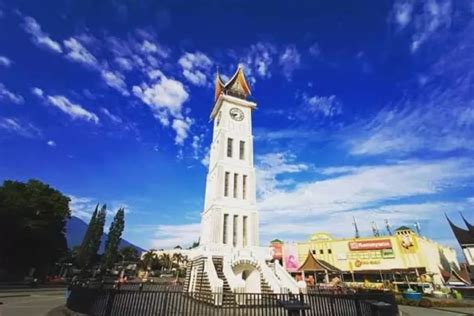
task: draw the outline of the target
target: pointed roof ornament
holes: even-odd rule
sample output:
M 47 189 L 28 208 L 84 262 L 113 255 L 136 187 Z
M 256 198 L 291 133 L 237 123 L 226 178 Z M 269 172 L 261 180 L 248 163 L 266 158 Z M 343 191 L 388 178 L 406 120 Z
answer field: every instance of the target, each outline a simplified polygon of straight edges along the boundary
M 232 77 L 225 83 L 223 81 L 220 75 L 219 70 L 217 70 L 215 88 L 215 101 L 219 97 L 221 93 L 228 94 L 238 98 L 247 99 L 248 96 L 251 95 L 251 91 L 244 74 L 243 65 L 239 64 L 236 71 Z
M 446 213 L 445 212 L 445 216 L 456 238 L 461 246 L 466 245 L 474 245 L 474 234 L 473 234 L 469 231 L 461 228 L 455 225 L 448 217 Z
M 216 77 L 215 82 L 215 100 L 217 100 L 217 99 L 222 92 L 224 85 L 224 84 L 221 77 L 219 72 L 219 68 L 217 67 Z
M 474 236 L 474 225 L 470 224 L 465 218 L 462 213 L 461 211 L 460 214 L 464 222 L 470 233 Z

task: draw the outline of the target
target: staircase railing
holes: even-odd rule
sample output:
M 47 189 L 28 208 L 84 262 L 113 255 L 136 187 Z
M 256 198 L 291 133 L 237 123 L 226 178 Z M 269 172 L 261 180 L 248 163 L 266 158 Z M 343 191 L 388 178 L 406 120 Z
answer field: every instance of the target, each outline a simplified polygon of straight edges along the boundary
M 211 291 L 213 294 L 214 305 L 222 305 L 223 295 L 223 280 L 219 279 L 213 263 L 212 261 L 212 257 L 211 256 L 207 256 L 205 261 L 204 264 L 204 270 L 208 277 L 210 283 Z
M 275 261 L 274 266 L 274 272 L 280 281 L 280 284 L 285 288 L 292 292 L 293 294 L 297 294 L 299 293 L 299 289 L 298 284 L 294 278 L 280 265 L 278 261 Z
M 261 260 L 260 259 L 258 265 L 259 263 L 260 270 L 264 279 L 268 284 L 272 290 L 273 293 L 284 293 L 281 291 L 281 287 L 278 280 L 273 272 L 267 265 L 265 261 Z

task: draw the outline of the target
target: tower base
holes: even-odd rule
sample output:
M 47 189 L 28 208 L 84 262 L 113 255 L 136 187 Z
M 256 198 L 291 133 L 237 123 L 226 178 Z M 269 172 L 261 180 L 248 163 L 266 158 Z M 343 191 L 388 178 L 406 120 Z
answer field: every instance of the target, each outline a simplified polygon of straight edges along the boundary
M 202 246 L 191 252 L 188 261 L 184 290 L 197 299 L 215 305 L 224 305 L 236 302 L 226 302 L 226 299 L 238 299 L 238 296 L 226 296 L 225 293 L 291 293 L 296 294 L 301 291 L 297 283 L 278 262 L 270 263 L 271 254 L 268 248 L 260 247 L 250 247 L 242 248 Z

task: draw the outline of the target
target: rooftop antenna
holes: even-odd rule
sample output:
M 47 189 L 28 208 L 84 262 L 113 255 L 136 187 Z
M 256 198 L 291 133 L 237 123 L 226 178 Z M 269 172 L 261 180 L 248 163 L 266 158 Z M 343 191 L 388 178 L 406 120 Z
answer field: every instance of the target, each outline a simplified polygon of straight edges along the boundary
M 390 236 L 392 236 L 392 233 L 390 225 L 388 219 L 385 219 L 385 226 L 387 231 Z
M 354 215 L 353 217 L 353 223 L 355 230 L 355 238 L 360 238 L 360 236 L 357 224 Z
M 416 230 L 417 234 L 421 236 L 421 230 L 419 222 L 417 222 L 419 221 L 415 222 L 414 226 Z
M 379 231 L 375 222 L 376 221 L 372 221 L 372 230 L 375 237 L 379 237 L 380 235 Z

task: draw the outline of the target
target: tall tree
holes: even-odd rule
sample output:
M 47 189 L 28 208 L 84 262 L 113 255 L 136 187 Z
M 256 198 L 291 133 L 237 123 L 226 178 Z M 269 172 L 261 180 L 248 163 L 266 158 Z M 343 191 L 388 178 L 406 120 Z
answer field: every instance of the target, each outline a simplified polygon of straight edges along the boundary
M 62 256 L 66 253 L 67 245 L 65 234 L 65 224 L 70 215 L 69 203 L 70 199 L 57 190 L 37 180 L 29 180 L 27 183 L 7 180 L 0 187 L 0 268 L 6 269 L 10 276 L 21 276 L 27 273 L 31 268 L 35 268 L 37 278 L 45 276 L 49 268 Z
M 82 243 L 78 259 L 80 266 L 83 270 L 91 267 L 95 263 L 97 255 L 98 250 L 99 250 L 105 222 L 106 214 L 106 206 L 105 203 L 99 211 L 99 205 L 97 205 L 89 223 L 89 225 Z
M 77 259 L 78 263 L 81 268 L 84 268 L 88 266 L 90 261 L 91 261 L 90 256 L 91 250 L 91 241 L 93 233 L 92 233 L 94 229 L 97 218 L 97 216 L 99 209 L 99 204 L 97 204 L 89 222 L 86 232 L 84 236 L 79 251 L 78 249 L 78 254 Z
M 111 268 L 116 261 L 118 252 L 118 249 L 124 227 L 124 209 L 120 208 L 117 212 L 110 227 L 107 240 L 105 246 L 105 251 L 103 261 L 105 268 Z M 122 259 L 125 260 L 125 258 Z

